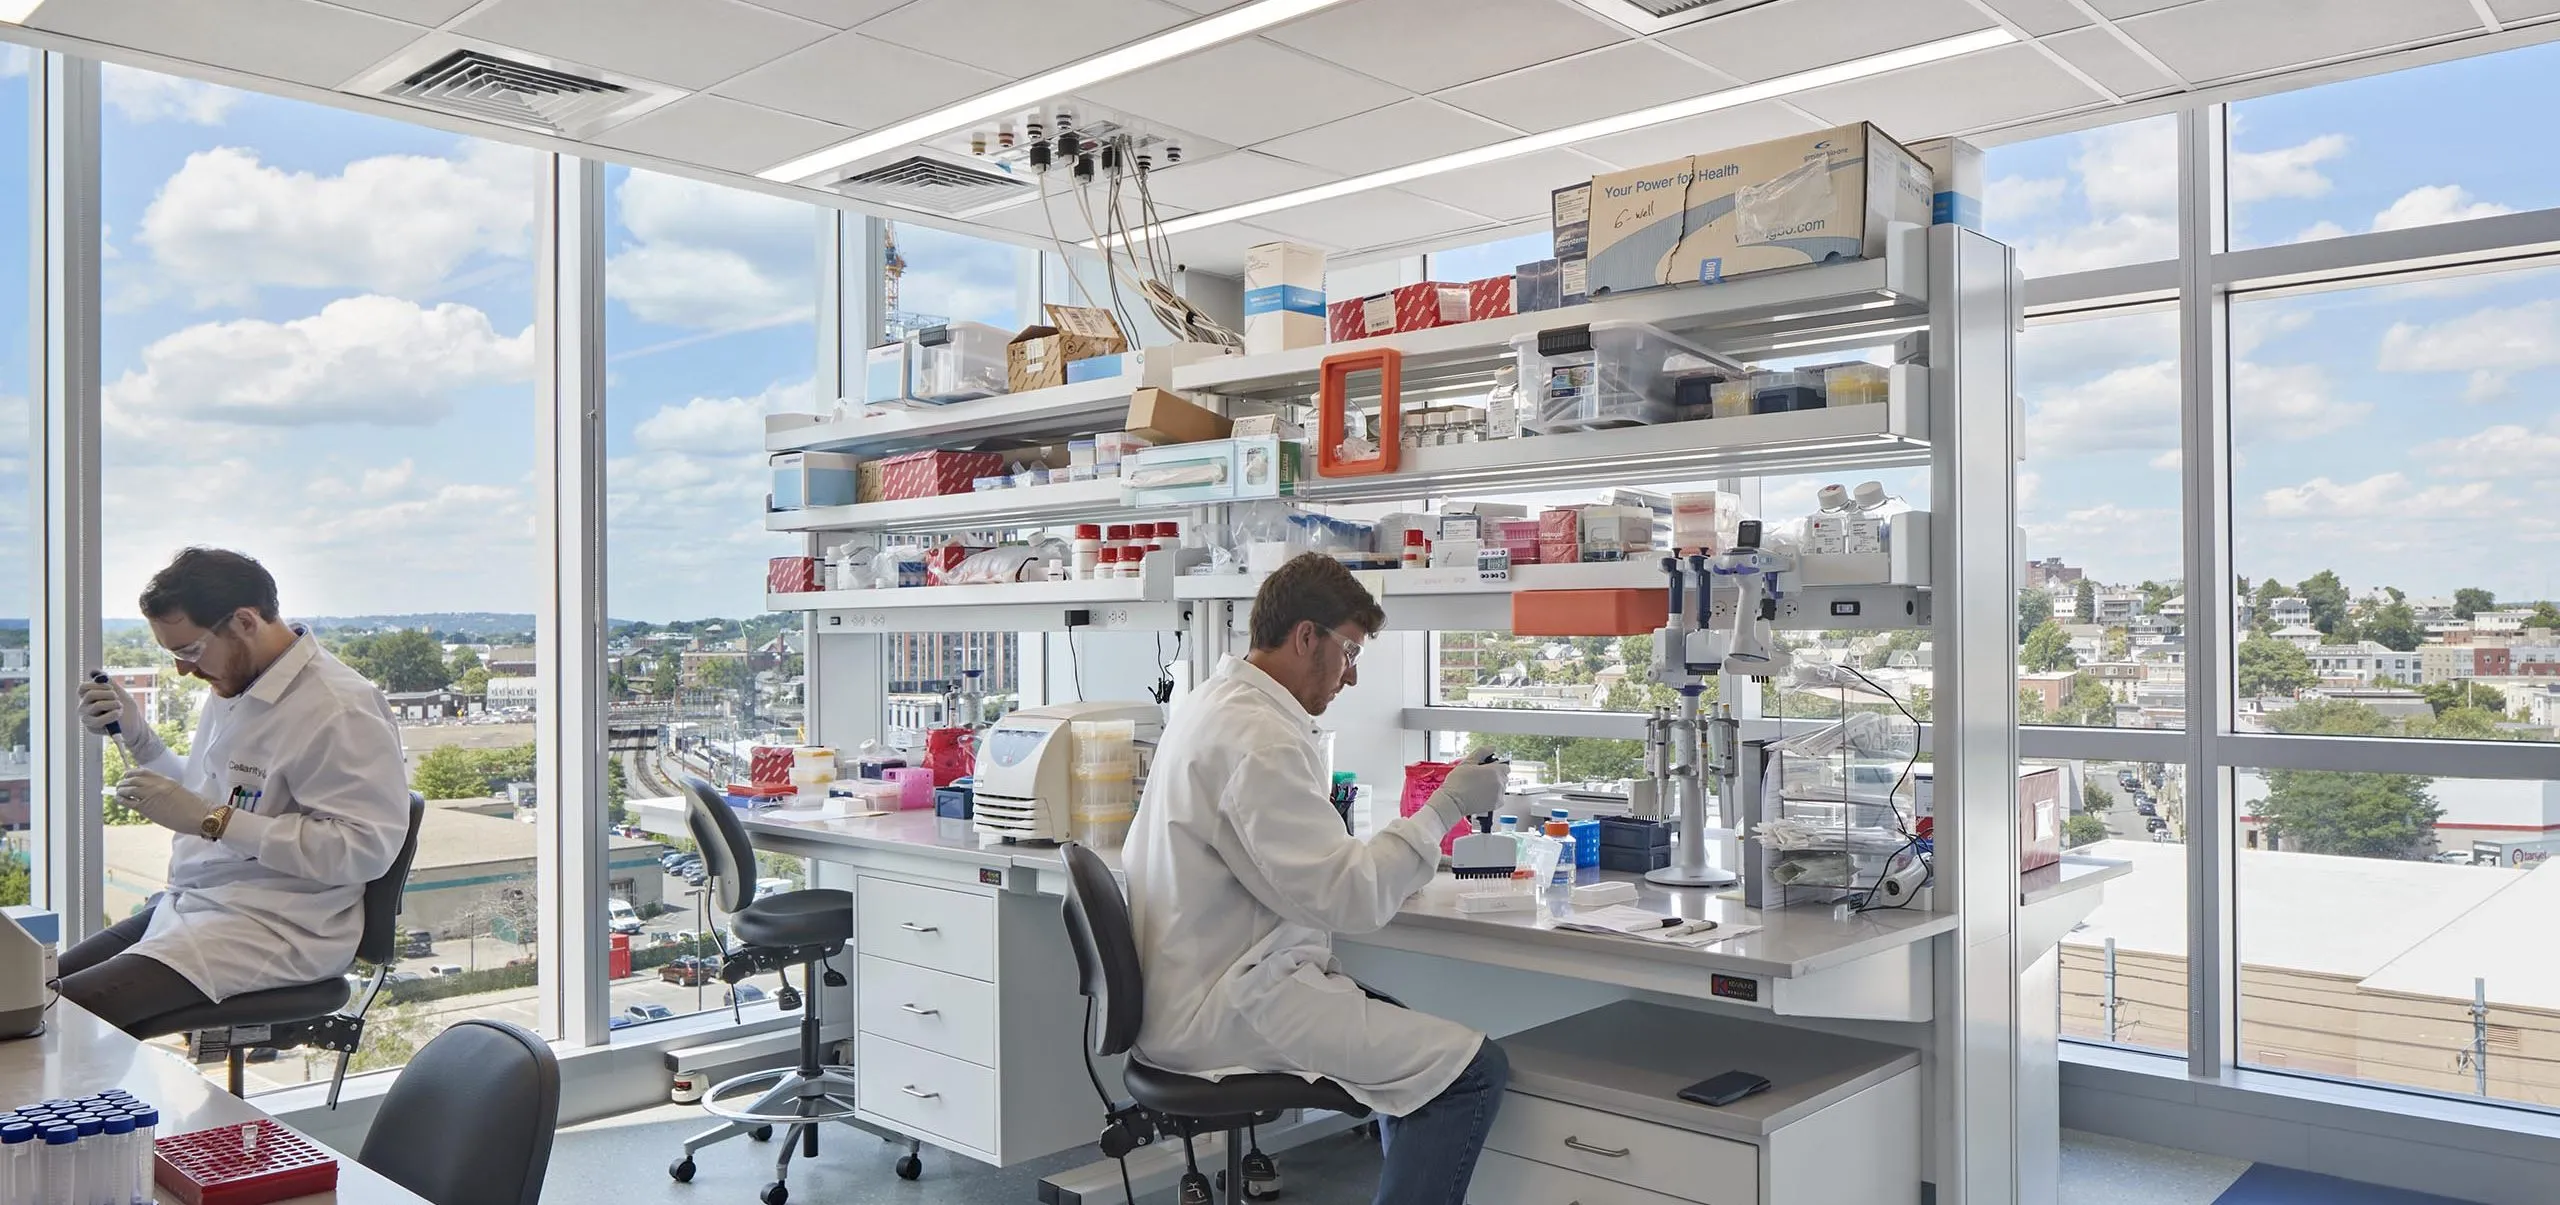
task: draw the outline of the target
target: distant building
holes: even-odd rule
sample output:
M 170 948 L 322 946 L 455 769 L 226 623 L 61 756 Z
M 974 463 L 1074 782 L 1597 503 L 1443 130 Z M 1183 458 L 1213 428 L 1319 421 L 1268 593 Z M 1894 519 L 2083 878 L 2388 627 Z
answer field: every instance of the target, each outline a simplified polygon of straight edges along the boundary
M 537 650 L 530 646 L 500 646 L 491 648 L 484 659 L 484 666 L 492 677 L 509 676 L 531 676 L 536 672 Z
M 2560 677 L 2560 645 L 2518 645 L 2504 651 L 2509 656 L 2510 671 L 2514 676 L 2539 678 Z
M 2400 652 L 2371 641 L 2357 641 L 2352 643 L 2315 645 L 2305 651 L 2321 681 L 2367 686 L 2386 680 L 2404 683 L 2418 683 L 2423 677 L 2423 658 L 2418 651 Z
M 2267 609 L 2268 621 L 2279 628 L 2293 626 L 2311 626 L 2312 614 L 2308 601 L 2298 596 L 2283 596 L 2270 600 Z
M 31 818 L 31 753 L 23 747 L 0 751 L 0 830 L 19 831 L 28 829 Z
M 2505 647 L 2473 645 L 2425 645 L 2418 650 L 2421 661 L 2420 684 L 2434 684 L 2456 680 L 2507 676 L 2510 671 L 2510 650 Z
M 2139 591 L 2104 589 L 2095 592 L 2094 621 L 2107 626 L 2126 626 L 2136 617 L 2146 613 L 2145 598 Z
M 2030 561 L 2025 567 L 2025 585 L 2029 588 L 2052 590 L 2056 587 L 2074 588 L 2085 576 L 2084 570 L 2064 565 L 2059 557 L 2049 557 L 2039 561 Z
M 2182 594 L 2164 601 L 2157 612 L 2160 618 L 2170 623 L 2182 625 L 2186 611 L 2186 597 Z
M 2019 673 L 2018 680 L 2022 694 L 2031 693 L 2040 700 L 2043 711 L 2049 715 L 2059 710 L 2070 692 L 2072 679 L 2077 675 L 2071 671 Z
M 2317 629 L 2305 623 L 2282 626 L 2272 634 L 2272 638 L 2290 644 L 2306 652 L 2320 646 L 2322 635 Z
M 537 679 L 529 677 L 493 677 L 488 680 L 483 705 L 486 711 L 495 711 L 521 709 L 530 710 L 537 707 L 538 700 Z
M 885 674 L 890 691 L 938 694 L 951 682 L 959 680 L 967 669 L 981 670 L 978 694 L 989 696 L 1016 694 L 1019 689 L 1019 665 L 1016 634 L 1007 632 L 981 633 L 893 633 L 887 641 Z

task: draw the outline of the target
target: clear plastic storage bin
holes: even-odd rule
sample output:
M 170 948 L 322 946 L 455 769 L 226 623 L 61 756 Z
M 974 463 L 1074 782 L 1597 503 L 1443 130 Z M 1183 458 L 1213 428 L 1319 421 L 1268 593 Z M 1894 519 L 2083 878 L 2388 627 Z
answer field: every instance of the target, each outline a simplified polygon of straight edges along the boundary
M 1715 363 L 1715 357 L 1705 349 L 1645 323 L 1621 320 L 1590 323 L 1587 328 L 1564 328 L 1515 337 L 1512 341 L 1519 372 L 1524 431 L 1540 434 L 1671 422 L 1675 420 L 1675 373 Z
M 1007 348 L 1011 334 L 981 323 L 957 322 L 918 331 L 913 337 L 915 345 L 913 369 L 915 400 L 936 404 L 958 402 L 1007 393 Z

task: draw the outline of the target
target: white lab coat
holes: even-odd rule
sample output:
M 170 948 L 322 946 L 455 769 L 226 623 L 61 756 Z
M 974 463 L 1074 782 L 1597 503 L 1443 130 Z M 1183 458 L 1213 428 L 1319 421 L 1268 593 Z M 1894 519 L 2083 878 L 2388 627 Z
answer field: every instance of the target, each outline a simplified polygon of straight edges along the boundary
M 1179 709 L 1162 742 L 1123 855 L 1132 915 L 1144 976 L 1144 1015 L 1134 1053 L 1151 1066 L 1196 1075 L 1283 1071 L 1333 1079 L 1363 1104 L 1388 1115 L 1408 1115 L 1445 1090 L 1473 1059 L 1483 1035 L 1447 1020 L 1373 1000 L 1336 966 L 1330 935 L 1380 930 L 1435 873 L 1442 830 L 1414 817 L 1396 820 L 1367 842 L 1352 838 L 1329 802 L 1317 727 L 1301 704 L 1263 671 L 1233 657 Z
M 380 690 L 303 633 L 241 696 L 207 698 L 186 762 L 166 753 L 146 768 L 168 775 L 212 803 L 226 802 L 236 787 L 261 792 L 252 810 L 236 810 L 221 842 L 175 834 L 167 881 L 145 937 L 129 951 L 165 963 L 212 999 L 328 978 L 349 968 L 361 934 L 363 886 L 387 870 L 406 834 L 408 792 L 399 731 Z

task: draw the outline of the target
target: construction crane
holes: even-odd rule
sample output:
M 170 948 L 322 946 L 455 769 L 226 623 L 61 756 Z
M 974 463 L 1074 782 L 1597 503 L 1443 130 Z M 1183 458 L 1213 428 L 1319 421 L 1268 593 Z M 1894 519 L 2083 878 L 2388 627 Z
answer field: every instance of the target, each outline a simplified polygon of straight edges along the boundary
M 892 342 L 920 329 L 946 324 L 949 320 L 942 316 L 907 312 L 900 309 L 900 283 L 907 264 L 897 247 L 894 222 L 883 222 L 883 302 L 885 333 Z

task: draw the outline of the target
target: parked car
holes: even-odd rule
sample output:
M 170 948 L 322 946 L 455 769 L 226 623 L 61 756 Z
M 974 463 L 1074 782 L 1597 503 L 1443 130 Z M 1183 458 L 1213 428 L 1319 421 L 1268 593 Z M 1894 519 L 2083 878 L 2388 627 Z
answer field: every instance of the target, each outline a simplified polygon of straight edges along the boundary
M 387 986 L 408 983 L 422 982 L 426 976 L 414 971 L 394 970 L 387 975 L 385 981 Z
M 696 856 L 684 851 L 670 850 L 663 853 L 659 859 L 661 866 L 670 869 L 686 858 Z
M 2156 815 L 2146 816 L 2146 826 L 2149 831 L 2155 833 L 2166 833 L 2169 827 L 2166 820 Z
M 611 931 L 620 934 L 635 934 L 641 931 L 643 924 L 637 911 L 630 902 L 619 898 L 608 900 L 608 920 Z
M 740 1004 L 760 1002 L 768 998 L 767 992 L 752 983 L 739 983 L 724 993 L 723 1004 Z
M 426 974 L 430 977 L 440 977 L 457 976 L 464 973 L 464 968 L 457 964 L 432 964 L 426 968 Z
M 653 1003 L 642 1003 L 632 1005 L 626 1008 L 623 1013 L 635 1023 L 658 1021 L 672 1018 L 675 1014 L 668 1005 Z
M 397 953 L 398 957 L 408 958 L 432 956 L 434 952 L 432 934 L 428 929 L 409 929 L 404 932 L 400 948 Z
M 608 1021 L 608 1030 L 619 1030 L 630 1026 L 636 1023 L 633 1018 L 622 1014 L 613 1014 Z
M 716 956 L 687 956 L 678 957 L 660 967 L 660 980 L 686 987 L 701 986 L 717 978 L 721 960 Z
M 2147 817 L 2153 817 L 2157 815 L 2156 805 L 2150 800 L 2146 799 L 2136 800 L 2135 809 L 2138 814 Z
M 687 870 L 682 876 L 689 887 L 702 887 L 708 882 L 709 877 L 700 867 L 696 866 Z

